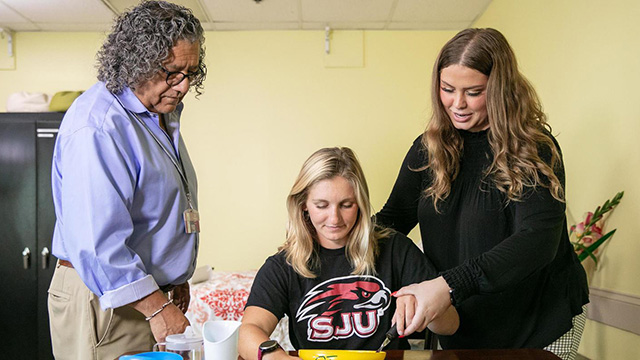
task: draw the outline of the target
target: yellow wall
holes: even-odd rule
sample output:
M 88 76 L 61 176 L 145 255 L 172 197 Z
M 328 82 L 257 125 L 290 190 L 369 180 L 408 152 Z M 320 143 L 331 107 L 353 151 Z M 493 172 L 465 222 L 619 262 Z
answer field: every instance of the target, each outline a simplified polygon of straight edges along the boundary
M 547 114 L 563 150 L 567 176 L 568 207 L 575 220 L 580 220 L 584 212 L 592 210 L 620 190 L 625 190 L 625 196 L 608 221 L 607 229 L 619 229 L 602 254 L 601 263 L 592 280 L 592 286 L 640 296 L 640 283 L 637 279 L 640 272 L 640 243 L 636 235 L 640 232 L 640 195 L 638 183 L 640 176 L 640 147 L 637 142 L 640 132 L 640 115 L 637 109 L 638 99 L 637 88 L 640 83 L 640 42 L 637 36 L 640 32 L 640 2 L 636 0 L 614 0 L 605 2 L 598 0 L 548 0 L 528 1 L 494 0 L 473 26 L 480 27 L 493 27 L 503 32 L 512 45 L 520 63 L 522 72 L 532 81 L 542 99 Z M 589 321 L 580 349 L 581 353 L 593 359 L 636 359 L 640 353 L 640 337 L 599 323 Z
M 414 138 L 422 131 L 428 111 L 427 94 L 430 68 L 440 47 L 454 33 L 450 32 L 408 32 L 404 33 L 366 32 L 364 38 L 364 68 L 324 68 L 324 32 L 228 32 L 209 34 L 207 44 L 209 73 L 207 77 L 206 92 L 199 100 L 188 99 L 184 133 L 199 175 L 203 228 L 200 263 L 209 263 L 221 269 L 238 269 L 257 268 L 283 242 L 286 217 L 285 198 L 303 162 L 312 152 L 321 147 L 341 145 L 353 148 L 360 158 L 368 178 L 374 204 L 379 209 L 387 197 L 404 155 Z M 339 40 L 340 32 L 333 35 Z
M 348 68 L 324 68 L 324 32 L 308 31 L 276 32 L 219 32 L 207 34 L 207 64 L 209 70 L 204 93 L 197 101 L 192 94 L 185 101 L 183 132 L 198 174 L 202 231 L 199 264 L 210 264 L 221 270 L 255 269 L 283 243 L 286 221 L 285 198 L 302 163 L 313 151 L 326 146 L 350 146 L 359 156 L 368 178 L 374 206 L 379 210 L 388 196 L 401 162 L 411 143 L 424 127 L 429 112 L 428 91 L 431 67 L 440 48 L 456 32 L 364 32 L 364 67 Z M 58 91 L 86 89 L 95 82 L 95 54 L 105 35 L 94 33 L 27 33 L 17 33 L 16 42 L 17 68 L 11 71 L 0 71 L 0 111 L 4 111 L 7 95 L 19 91 L 54 93 Z M 335 32 L 332 39 L 336 45 L 349 34 Z
M 42 33 L 16 32 L 14 36 L 14 53 L 16 66 L 14 70 L 0 70 L 0 111 L 6 111 L 6 103 L 9 95 L 15 92 L 38 92 L 52 95 L 56 92 L 70 90 L 85 90 L 96 82 L 95 55 L 104 38 L 104 34 L 96 33 Z M 6 56 L 6 48 L 0 48 L 0 56 Z

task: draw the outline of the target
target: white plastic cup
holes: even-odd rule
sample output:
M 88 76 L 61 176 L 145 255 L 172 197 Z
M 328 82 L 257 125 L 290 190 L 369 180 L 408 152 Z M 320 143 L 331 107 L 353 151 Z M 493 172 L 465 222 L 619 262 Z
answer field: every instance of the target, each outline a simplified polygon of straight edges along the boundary
M 204 344 L 204 360 L 237 360 L 238 356 L 238 352 L 237 348 L 238 344 L 238 332 L 241 322 L 237 321 L 208 321 L 203 324 L 202 333 Z

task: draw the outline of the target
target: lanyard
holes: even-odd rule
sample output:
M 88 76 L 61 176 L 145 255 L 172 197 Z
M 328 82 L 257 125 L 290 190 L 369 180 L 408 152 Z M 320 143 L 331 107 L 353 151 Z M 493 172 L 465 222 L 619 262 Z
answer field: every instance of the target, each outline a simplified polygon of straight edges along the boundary
M 181 158 L 178 151 L 177 157 L 177 161 L 171 153 L 166 148 L 157 137 L 144 121 L 136 114 L 130 111 L 125 107 L 117 96 L 114 96 L 129 116 L 133 115 L 133 116 L 147 131 L 152 137 L 155 141 L 169 158 L 178 172 L 179 174 L 186 192 L 186 196 L 189 208 L 194 209 L 189 188 L 188 181 Z

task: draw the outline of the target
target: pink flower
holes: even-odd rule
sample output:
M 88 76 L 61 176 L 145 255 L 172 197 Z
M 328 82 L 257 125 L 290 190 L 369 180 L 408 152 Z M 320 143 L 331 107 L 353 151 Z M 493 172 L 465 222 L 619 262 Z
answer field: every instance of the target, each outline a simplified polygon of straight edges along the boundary
M 593 213 L 592 212 L 588 212 L 585 219 L 584 224 L 589 224 L 593 216 Z
M 582 238 L 581 241 L 585 246 L 588 246 L 593 243 L 594 239 L 593 238 L 589 236 L 586 236 Z
M 596 239 L 596 240 L 603 236 L 603 232 L 602 227 L 597 223 L 593 225 L 592 224 L 591 231 L 592 233 Z
M 598 247 L 602 244 L 604 239 L 607 239 L 612 236 L 616 229 L 610 231 L 605 235 L 603 232 L 605 221 L 604 214 L 610 211 L 617 206 L 624 194 L 624 191 L 618 193 L 611 199 L 606 201 L 602 206 L 598 206 L 594 212 L 587 212 L 584 217 L 583 221 L 570 227 L 571 242 L 574 246 L 574 250 L 578 255 L 579 261 L 583 261 L 590 256 L 595 259 L 597 265 L 597 260 L 594 255 L 598 253 Z M 584 251 L 589 247 L 589 251 Z
M 576 225 L 575 226 L 575 233 L 578 238 L 582 237 L 584 233 L 585 229 L 585 223 L 583 222 L 581 222 Z

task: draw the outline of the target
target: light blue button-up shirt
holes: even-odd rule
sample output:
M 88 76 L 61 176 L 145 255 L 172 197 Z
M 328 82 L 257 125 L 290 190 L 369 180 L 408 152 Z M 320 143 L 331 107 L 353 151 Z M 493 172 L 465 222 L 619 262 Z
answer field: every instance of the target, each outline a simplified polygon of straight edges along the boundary
M 199 240 L 197 234 L 186 234 L 183 219 L 183 211 L 188 208 L 185 188 L 177 168 L 168 156 L 182 160 L 194 204 L 197 209 L 196 175 L 179 131 L 182 103 L 172 114 L 165 114 L 165 120 L 170 138 L 159 126 L 158 115 L 148 111 L 128 87 L 117 98 L 100 81 L 76 99 L 64 117 L 56 141 L 53 159 L 52 184 L 55 209 L 57 218 L 53 239 L 52 252 L 58 258 L 70 261 L 88 288 L 100 297 L 100 304 L 103 309 L 120 307 L 147 296 L 163 285 L 184 283 L 192 275 L 195 268 Z M 148 130 L 133 117 L 128 115 L 124 108 L 137 115 L 148 126 Z M 149 131 L 154 133 L 161 144 L 156 143 Z M 168 150 L 168 154 L 162 150 L 161 145 Z

